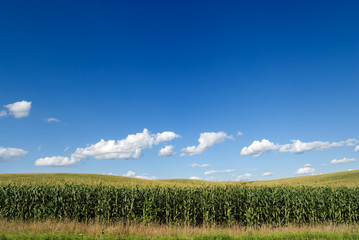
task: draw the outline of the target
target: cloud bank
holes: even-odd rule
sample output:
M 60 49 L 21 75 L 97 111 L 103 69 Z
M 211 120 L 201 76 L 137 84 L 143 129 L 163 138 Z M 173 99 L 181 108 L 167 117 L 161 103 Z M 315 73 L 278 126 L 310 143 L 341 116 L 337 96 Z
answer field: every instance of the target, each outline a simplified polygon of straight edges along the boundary
M 345 141 L 335 142 L 324 142 L 320 141 L 306 142 L 302 142 L 299 140 L 290 140 L 293 142 L 290 144 L 286 144 L 282 146 L 281 147 L 279 151 L 282 152 L 288 152 L 297 154 L 304 153 L 311 150 L 319 150 L 321 151 L 336 147 L 347 146 L 353 146 L 354 142 L 358 142 L 357 141 L 356 139 L 349 139 Z
M 240 155 L 252 155 L 256 157 L 268 152 L 279 149 L 279 152 L 287 152 L 295 154 L 299 154 L 307 152 L 313 150 L 317 150 L 321 151 L 336 147 L 349 146 L 353 146 L 359 142 L 358 140 L 354 139 L 349 139 L 345 141 L 333 142 L 314 141 L 312 142 L 303 142 L 299 140 L 291 140 L 292 143 L 282 145 L 273 143 L 266 139 L 262 139 L 262 141 L 253 141 L 253 143 L 247 147 L 242 148 Z M 358 146 L 354 149 L 359 151 L 359 147 Z
M 102 139 L 97 143 L 84 148 L 77 148 L 70 158 L 58 156 L 54 157 L 41 158 L 35 161 L 35 166 L 63 166 L 72 165 L 81 160 L 90 157 L 103 160 L 110 159 L 137 159 L 142 157 L 142 150 L 145 149 L 152 148 L 152 146 L 163 142 L 170 141 L 181 136 L 171 132 L 166 132 L 155 134 L 150 134 L 148 130 L 144 128 L 143 132 L 129 135 L 124 139 L 115 141 L 116 140 L 110 140 L 106 141 Z

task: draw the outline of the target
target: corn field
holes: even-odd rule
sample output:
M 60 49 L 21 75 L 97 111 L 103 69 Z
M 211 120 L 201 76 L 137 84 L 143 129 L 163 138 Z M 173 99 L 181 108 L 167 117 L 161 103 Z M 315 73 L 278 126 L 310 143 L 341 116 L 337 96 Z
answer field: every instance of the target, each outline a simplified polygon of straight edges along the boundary
M 0 186 L 0 218 L 10 220 L 25 220 L 66 219 L 84 222 L 94 221 L 107 222 L 123 221 L 128 223 L 135 222 L 145 223 L 150 222 L 174 225 L 178 224 L 193 225 L 225 225 L 230 226 L 234 224 L 251 225 L 271 224 L 276 225 L 311 223 L 310 224 L 329 222 L 336 223 L 359 223 L 359 188 L 293 187 L 246 187 L 234 186 L 181 188 L 177 187 L 121 187 L 77 185 L 53 186 L 9 186 Z

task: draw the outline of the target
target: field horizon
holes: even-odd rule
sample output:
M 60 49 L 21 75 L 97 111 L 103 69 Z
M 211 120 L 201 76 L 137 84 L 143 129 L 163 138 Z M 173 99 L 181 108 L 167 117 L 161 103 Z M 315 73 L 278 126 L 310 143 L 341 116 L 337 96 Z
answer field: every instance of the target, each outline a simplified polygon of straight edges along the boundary
M 320 186 L 341 187 L 359 187 L 359 170 L 353 170 L 351 171 L 347 171 L 323 174 L 275 179 L 262 181 L 210 181 L 202 180 L 180 179 L 171 179 L 149 180 L 128 177 L 113 175 L 97 174 L 75 173 L 22 173 L 0 174 L 0 185 L 54 185 L 75 184 L 101 185 L 120 186 L 132 186 L 136 185 L 141 186 L 184 186 L 182 187 L 195 186 L 228 185 L 257 186 L 311 186 L 316 187 Z

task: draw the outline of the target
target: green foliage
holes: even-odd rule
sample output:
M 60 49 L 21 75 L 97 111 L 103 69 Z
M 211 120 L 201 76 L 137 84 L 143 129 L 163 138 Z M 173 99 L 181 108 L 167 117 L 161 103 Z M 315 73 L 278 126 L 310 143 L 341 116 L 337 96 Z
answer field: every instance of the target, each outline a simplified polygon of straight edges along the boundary
M 22 220 L 69 219 L 82 222 L 96 221 L 103 222 L 109 222 L 122 221 L 127 223 L 136 222 L 153 222 L 163 224 L 179 225 L 184 224 L 197 226 L 202 225 L 226 225 L 241 224 L 247 226 L 256 226 L 264 224 L 268 224 L 280 226 L 291 223 L 300 224 L 312 224 L 328 222 L 337 223 L 359 223 L 359 188 L 294 187 L 261 187 L 215 186 L 184 188 L 180 187 L 122 187 L 78 185 L 50 186 L 9 186 L 0 186 L 0 218 L 11 220 Z

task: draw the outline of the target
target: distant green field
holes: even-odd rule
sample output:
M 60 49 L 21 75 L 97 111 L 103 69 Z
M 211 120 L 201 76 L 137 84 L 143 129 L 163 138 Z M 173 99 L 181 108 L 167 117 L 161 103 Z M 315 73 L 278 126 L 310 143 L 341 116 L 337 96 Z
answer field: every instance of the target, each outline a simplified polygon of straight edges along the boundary
M 197 180 L 179 179 L 157 180 L 145 180 L 133 178 L 118 176 L 95 174 L 83 174 L 61 173 L 32 173 L 10 174 L 0 174 L 0 185 L 62 185 L 66 183 L 77 184 L 100 185 L 98 184 L 116 186 L 132 186 L 136 185 L 141 186 L 178 186 L 182 187 L 195 186 L 218 185 L 231 185 L 254 186 L 316 186 L 325 186 L 338 187 L 342 186 L 349 187 L 359 187 L 359 170 L 350 171 L 308 176 L 296 177 L 263 181 L 222 182 L 213 182 Z

